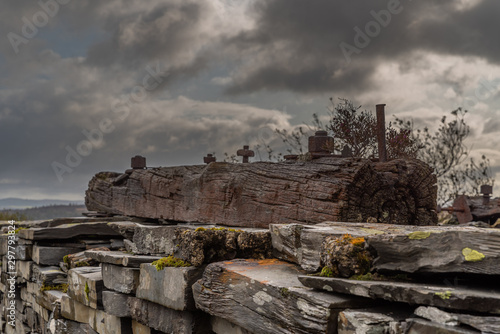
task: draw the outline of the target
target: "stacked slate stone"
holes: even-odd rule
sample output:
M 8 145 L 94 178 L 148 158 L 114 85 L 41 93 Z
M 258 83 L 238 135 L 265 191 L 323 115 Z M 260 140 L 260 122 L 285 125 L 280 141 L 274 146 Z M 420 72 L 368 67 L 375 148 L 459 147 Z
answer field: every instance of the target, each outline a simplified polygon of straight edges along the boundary
M 16 222 L 15 238 L 10 238 L 13 242 L 9 243 L 9 224 L 3 221 L 0 225 L 3 233 L 0 237 L 0 250 L 2 257 L 2 264 L 0 292 L 2 305 L 2 317 L 0 333 L 92 333 L 92 329 L 88 319 L 78 322 L 63 318 L 60 314 L 65 310 L 61 305 L 62 301 L 69 296 L 76 297 L 74 285 L 71 280 L 74 273 L 84 269 L 98 271 L 100 267 L 84 267 L 90 265 L 90 259 L 80 258 L 74 262 L 69 261 L 67 255 L 95 248 L 104 249 L 118 249 L 123 247 L 123 239 L 121 235 L 109 227 L 106 222 L 100 222 L 96 219 L 90 218 L 70 218 L 45 221 Z M 15 311 L 10 311 L 11 304 L 15 302 Z M 72 269 L 74 265 L 83 267 Z M 15 268 L 10 265 L 15 264 Z
M 19 231 L 16 249 L 16 328 L 8 325 L 7 271 L 2 270 L 3 333 L 215 333 L 219 334 L 282 333 L 499 333 L 500 295 L 494 284 L 500 272 L 500 230 L 491 228 L 435 226 L 429 227 L 377 224 L 328 222 L 316 225 L 278 224 L 265 229 L 216 227 L 212 225 L 157 225 L 127 221 L 70 223 L 66 220 L 55 220 L 41 228 L 37 221 L 28 229 Z M 359 254 L 365 255 L 369 265 L 362 276 Z M 351 245 L 363 246 L 354 258 Z M 336 277 L 324 277 L 330 267 L 334 269 Z
M 500 293 L 497 282 L 500 271 L 500 230 L 493 228 L 479 228 L 471 226 L 422 227 L 379 224 L 350 224 L 331 222 L 313 226 L 293 225 L 272 225 L 273 246 L 277 257 L 296 263 L 309 272 L 315 272 L 323 268 L 322 273 L 329 273 L 325 269 L 334 264 L 338 270 L 330 277 L 302 275 L 297 279 L 305 286 L 335 294 L 341 293 L 346 296 L 357 296 L 372 301 L 373 306 L 363 310 L 347 309 L 340 312 L 338 319 L 338 333 L 500 333 Z M 351 242 L 360 242 L 365 250 L 373 255 L 369 271 L 362 275 L 351 275 L 359 262 L 359 252 L 347 254 L 346 260 L 341 263 L 335 261 L 347 235 Z M 346 268 L 346 263 L 351 263 L 351 268 Z

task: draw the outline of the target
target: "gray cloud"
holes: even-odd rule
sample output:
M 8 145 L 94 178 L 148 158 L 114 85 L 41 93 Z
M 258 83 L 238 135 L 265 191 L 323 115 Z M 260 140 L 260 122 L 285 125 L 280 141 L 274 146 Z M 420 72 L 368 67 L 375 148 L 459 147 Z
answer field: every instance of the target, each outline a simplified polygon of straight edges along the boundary
M 6 3 L 0 15 L 0 131 L 2 164 L 0 168 L 0 187 L 4 193 L 23 194 L 27 197 L 42 196 L 81 196 L 91 176 L 100 170 L 122 170 L 129 167 L 131 155 L 144 154 L 151 165 L 167 165 L 201 163 L 203 154 L 215 151 L 220 161 L 224 152 L 232 153 L 243 144 L 256 145 L 262 133 L 271 141 L 269 130 L 290 127 L 291 116 L 303 117 L 303 110 L 314 112 L 324 110 L 331 92 L 351 97 L 377 89 L 383 84 L 376 75 L 380 66 L 390 61 L 398 61 L 400 74 L 412 75 L 433 66 L 428 59 L 420 59 L 422 53 L 477 57 L 498 65 L 498 45 L 495 34 L 499 30 L 493 13 L 499 13 L 498 2 L 485 0 L 466 10 L 457 10 L 455 1 L 402 2 L 403 12 L 392 17 L 391 23 L 358 54 L 352 54 L 352 63 L 348 66 L 338 43 L 354 44 L 355 26 L 362 27 L 373 19 L 370 11 L 386 10 L 388 1 L 355 2 L 262 0 L 250 1 L 241 28 L 235 23 L 237 10 L 224 17 L 214 2 L 172 0 L 128 1 L 118 0 L 100 1 L 78 0 L 61 7 L 58 14 L 15 54 L 6 36 L 10 32 L 21 33 L 22 17 L 32 17 L 40 8 L 35 2 L 13 1 Z M 59 182 L 52 168 L 53 161 L 66 165 L 67 146 L 74 148 L 87 137 L 81 131 L 95 129 L 101 120 L 110 118 L 115 128 L 88 156 Z M 150 92 L 144 101 L 131 104 L 129 116 L 122 122 L 112 109 L 123 96 L 129 96 L 147 74 L 146 67 L 157 65 L 167 74 L 160 86 Z M 447 69 L 427 76 L 427 80 L 442 87 L 451 87 L 458 96 L 476 79 L 475 73 L 457 74 L 452 64 Z M 63 31 L 67 48 L 81 48 L 84 52 L 76 56 L 65 54 L 59 39 Z M 288 105 L 282 98 L 291 96 L 296 93 L 289 113 L 272 110 Z M 195 90 L 204 90 L 202 97 L 192 97 Z M 492 121 L 485 133 L 495 131 Z M 311 101 L 318 96 L 323 99 L 320 103 Z
M 399 60 L 409 71 L 415 64 L 418 56 L 415 52 L 423 51 L 460 56 L 475 56 L 499 64 L 498 50 L 500 44 L 494 43 L 500 23 L 494 14 L 500 12 L 500 3 L 492 0 L 485 0 L 466 10 L 460 10 L 454 1 L 433 1 L 419 2 L 401 1 L 398 7 L 399 13 L 391 15 L 391 21 L 363 48 L 358 48 L 361 52 L 351 54 L 352 62 L 348 64 L 339 45 L 343 42 L 356 47 L 354 26 L 365 32 L 367 23 L 376 21 L 371 11 L 378 13 L 388 8 L 388 4 L 395 1 L 345 2 L 321 1 L 293 2 L 282 0 L 260 2 L 256 7 L 257 23 L 254 30 L 246 31 L 230 40 L 237 48 L 259 60 L 237 70 L 234 84 L 228 88 L 228 93 L 239 94 L 265 89 L 270 90 L 292 90 L 298 92 L 322 91 L 326 92 L 339 91 L 353 92 L 372 88 L 379 84 L 374 74 L 379 65 L 389 60 Z M 461 93 L 460 82 L 455 80 L 451 83 L 457 93 Z

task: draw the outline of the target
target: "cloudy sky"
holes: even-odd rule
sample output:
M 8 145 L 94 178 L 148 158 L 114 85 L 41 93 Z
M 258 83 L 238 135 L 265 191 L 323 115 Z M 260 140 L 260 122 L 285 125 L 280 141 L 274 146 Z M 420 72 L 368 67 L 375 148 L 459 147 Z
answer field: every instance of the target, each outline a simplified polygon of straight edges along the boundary
M 130 157 L 139 154 L 146 156 L 150 167 L 201 163 L 205 153 L 215 152 L 218 159 L 223 160 L 224 152 L 233 153 L 244 144 L 254 145 L 267 141 L 279 149 L 280 142 L 272 137 L 272 130 L 289 128 L 311 120 L 312 113 L 326 114 L 329 98 L 347 97 L 371 111 L 377 103 L 386 103 L 387 121 L 394 115 L 413 119 L 420 126 L 436 124 L 442 116 L 461 106 L 469 110 L 468 121 L 473 130 L 468 141 L 474 156 L 485 154 L 491 159 L 494 172 L 500 171 L 500 121 L 498 117 L 500 82 L 499 0 L 366 1 L 286 0 L 77 0 L 43 0 L 39 1 L 3 1 L 0 15 L 0 197 L 47 198 L 82 200 L 90 177 L 101 170 L 122 171 L 130 167 Z

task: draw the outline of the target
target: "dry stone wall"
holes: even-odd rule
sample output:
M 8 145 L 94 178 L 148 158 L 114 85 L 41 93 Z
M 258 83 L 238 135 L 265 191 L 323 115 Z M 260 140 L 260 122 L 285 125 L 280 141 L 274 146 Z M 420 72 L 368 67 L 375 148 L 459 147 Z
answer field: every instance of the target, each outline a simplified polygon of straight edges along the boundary
M 499 254 L 500 230 L 491 228 L 444 226 L 421 227 L 378 224 L 326 222 L 318 225 L 271 225 L 269 229 L 223 228 L 211 225 L 164 225 L 133 221 L 125 217 L 101 219 L 64 219 L 41 222 L 16 222 L 17 226 L 26 228 L 9 235 L 9 222 L 1 223 L 0 249 L 2 257 L 1 290 L 1 333 L 41 333 L 45 334 L 82 333 L 161 333 L 232 334 L 297 333 L 500 333 L 500 292 L 496 284 L 500 267 Z M 325 254 L 333 240 L 343 240 L 347 234 L 375 256 L 370 272 L 363 277 L 326 277 L 316 274 L 325 267 Z M 9 246 L 13 247 L 15 268 L 9 268 Z

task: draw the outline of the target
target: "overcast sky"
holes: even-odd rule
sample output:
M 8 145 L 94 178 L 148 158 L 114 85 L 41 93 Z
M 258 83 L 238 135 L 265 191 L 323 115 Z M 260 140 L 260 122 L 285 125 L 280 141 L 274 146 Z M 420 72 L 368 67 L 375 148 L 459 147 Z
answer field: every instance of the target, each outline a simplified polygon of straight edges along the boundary
M 279 141 L 273 140 L 272 131 L 310 121 L 313 113 L 326 114 L 329 98 L 348 98 L 372 111 L 377 103 L 385 103 L 388 122 L 395 115 L 413 119 L 420 126 L 436 124 L 442 116 L 461 106 L 469 110 L 468 121 L 473 130 L 468 141 L 475 157 L 485 153 L 491 160 L 495 173 L 500 171 L 500 121 L 498 117 L 500 82 L 500 2 L 493 0 L 366 1 L 302 0 L 148 0 L 42 0 L 38 1 L 2 1 L 0 15 L 0 197 L 47 198 L 82 200 L 89 180 L 98 171 L 123 171 L 130 167 L 130 158 L 137 154 L 147 156 L 148 166 L 168 166 L 201 163 L 204 154 L 214 152 L 221 161 L 225 152 L 234 153 L 245 144 L 255 145 L 267 140 L 278 149 Z

